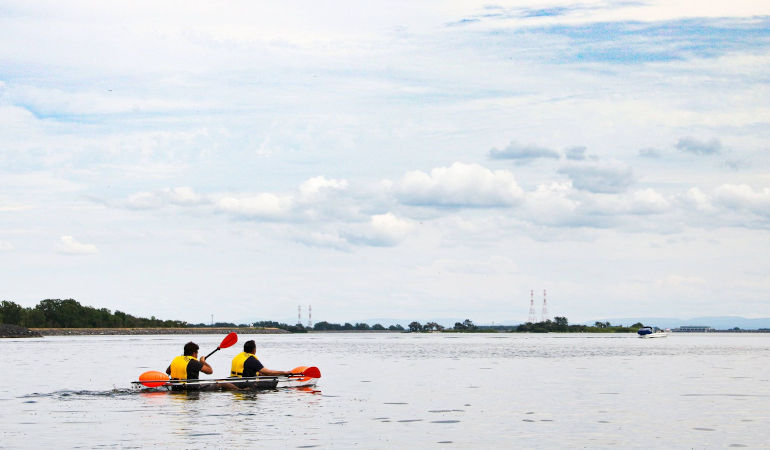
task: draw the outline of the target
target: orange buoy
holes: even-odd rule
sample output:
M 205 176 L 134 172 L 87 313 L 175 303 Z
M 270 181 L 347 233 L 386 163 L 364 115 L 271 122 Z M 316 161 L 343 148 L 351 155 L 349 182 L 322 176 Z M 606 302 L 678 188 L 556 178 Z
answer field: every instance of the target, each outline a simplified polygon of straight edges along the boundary
M 169 379 L 168 375 L 162 372 L 156 371 L 147 371 L 140 375 L 139 380 L 141 384 L 147 387 L 158 387 L 163 385 L 167 383 Z

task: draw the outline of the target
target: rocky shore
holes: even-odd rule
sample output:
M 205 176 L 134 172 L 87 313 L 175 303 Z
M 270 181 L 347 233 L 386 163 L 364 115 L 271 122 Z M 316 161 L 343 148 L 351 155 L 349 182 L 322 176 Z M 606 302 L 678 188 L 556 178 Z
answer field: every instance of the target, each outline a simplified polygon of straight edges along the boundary
M 235 332 L 239 334 L 282 334 L 289 333 L 288 331 L 276 328 L 231 327 L 219 327 L 213 328 L 208 327 L 204 328 L 34 328 L 29 331 L 36 332 L 43 336 L 67 336 L 90 335 L 165 335 L 188 334 L 226 334 L 230 332 Z
M 7 324 L 0 324 L 0 338 L 15 338 L 38 337 L 42 337 L 41 333 L 20 326 Z

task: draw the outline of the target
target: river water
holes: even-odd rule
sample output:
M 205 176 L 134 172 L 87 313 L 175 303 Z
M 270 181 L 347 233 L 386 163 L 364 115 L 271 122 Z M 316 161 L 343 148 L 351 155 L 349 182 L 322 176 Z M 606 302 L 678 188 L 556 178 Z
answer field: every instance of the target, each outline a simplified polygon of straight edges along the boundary
M 213 355 L 210 360 L 216 377 L 227 376 L 231 359 L 249 338 L 257 341 L 257 354 L 266 367 L 281 370 L 303 365 L 318 366 L 323 374 L 314 392 L 292 389 L 263 392 L 146 393 L 132 390 L 129 383 L 146 370 L 163 370 L 189 339 L 199 343 L 202 355 L 214 349 L 225 336 L 83 336 L 0 340 L 2 360 L 0 391 L 0 448 L 54 447 L 59 448 L 212 448 L 529 448 L 770 448 L 770 336 L 766 334 L 674 334 L 664 339 L 641 339 L 628 335 L 556 334 L 318 334 L 298 335 L 240 335 L 238 344 Z

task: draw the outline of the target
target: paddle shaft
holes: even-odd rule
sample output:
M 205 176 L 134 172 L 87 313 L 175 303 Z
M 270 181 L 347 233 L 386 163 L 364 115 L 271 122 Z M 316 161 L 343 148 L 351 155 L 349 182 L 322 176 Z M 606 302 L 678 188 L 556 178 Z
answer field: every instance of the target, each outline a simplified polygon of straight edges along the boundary
M 212 355 L 221 349 L 221 347 L 217 347 L 217 348 L 207 355 L 206 354 L 205 359 L 207 359 Z

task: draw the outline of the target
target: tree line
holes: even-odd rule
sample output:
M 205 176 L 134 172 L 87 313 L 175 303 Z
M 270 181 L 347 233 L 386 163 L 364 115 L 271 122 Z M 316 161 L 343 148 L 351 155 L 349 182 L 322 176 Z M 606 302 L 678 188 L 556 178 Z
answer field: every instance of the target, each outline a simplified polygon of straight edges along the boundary
M 173 328 L 196 327 L 239 327 L 278 328 L 294 333 L 305 333 L 311 330 L 300 323 L 293 325 L 272 321 L 260 321 L 249 324 L 237 324 L 226 322 L 218 322 L 212 325 L 202 324 L 189 324 L 184 321 L 137 317 L 118 310 L 112 312 L 106 308 L 97 308 L 82 305 L 74 299 L 48 299 L 40 301 L 35 307 L 23 307 L 11 301 L 0 301 L 0 323 L 23 326 L 29 328 Z M 435 322 L 421 323 L 413 320 L 406 328 L 399 324 L 386 327 L 378 323 L 371 326 L 366 323 L 331 323 L 324 321 L 318 322 L 311 329 L 315 331 L 386 331 L 433 332 L 498 332 L 502 331 L 543 333 L 552 332 L 635 332 L 643 326 L 640 322 L 627 327 L 620 325 L 614 326 L 607 322 L 595 322 L 593 326 L 576 324 L 570 325 L 567 318 L 558 316 L 553 319 L 535 323 L 528 322 L 517 326 L 477 326 L 469 319 L 455 323 L 453 327 L 445 327 Z
M 23 307 L 11 301 L 4 300 L 0 302 L 0 323 L 12 324 L 30 328 L 166 328 L 186 327 L 187 323 L 183 321 L 157 319 L 153 316 L 149 318 L 137 317 L 118 310 L 112 312 L 106 308 L 97 308 L 82 305 L 74 299 L 46 299 L 41 301 L 34 307 Z

